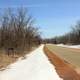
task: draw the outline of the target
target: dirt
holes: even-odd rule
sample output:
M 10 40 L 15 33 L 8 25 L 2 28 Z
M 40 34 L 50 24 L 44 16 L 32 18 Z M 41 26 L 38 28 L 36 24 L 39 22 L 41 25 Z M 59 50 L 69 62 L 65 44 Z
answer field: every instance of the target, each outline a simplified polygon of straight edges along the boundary
M 59 57 L 60 56 L 55 55 L 55 53 L 51 52 L 45 45 L 44 50 L 45 53 L 49 59 L 50 62 L 54 65 L 55 65 L 55 68 L 60 77 L 64 79 L 62 80 L 80 80 L 80 74 L 79 74 L 74 70 L 75 69 L 71 67 L 70 64 L 66 63 L 64 60 Z

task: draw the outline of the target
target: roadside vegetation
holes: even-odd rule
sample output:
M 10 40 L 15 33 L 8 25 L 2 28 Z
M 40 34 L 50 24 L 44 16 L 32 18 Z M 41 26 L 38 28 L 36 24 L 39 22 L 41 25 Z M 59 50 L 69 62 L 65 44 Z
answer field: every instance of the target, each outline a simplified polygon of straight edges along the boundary
M 74 45 L 75 44 L 77 44 L 75 45 L 80 44 L 80 21 L 78 21 L 77 24 L 71 27 L 71 31 L 61 36 L 57 36 L 53 38 L 49 39 L 44 39 L 45 44 L 46 43 L 49 43 L 60 44 L 60 43 Z
M 21 8 L 23 7 L 19 8 L 15 10 L 11 8 L 5 9 L 2 13 L 0 23 L 0 68 L 3 67 L 8 64 L 16 60 L 16 58 L 17 58 L 22 55 L 23 55 L 27 52 L 31 50 L 33 49 L 31 48 L 38 46 L 40 44 L 41 40 L 41 38 L 38 28 L 34 26 L 34 21 L 32 17 L 30 16 L 29 15 L 26 9 L 27 8 Z

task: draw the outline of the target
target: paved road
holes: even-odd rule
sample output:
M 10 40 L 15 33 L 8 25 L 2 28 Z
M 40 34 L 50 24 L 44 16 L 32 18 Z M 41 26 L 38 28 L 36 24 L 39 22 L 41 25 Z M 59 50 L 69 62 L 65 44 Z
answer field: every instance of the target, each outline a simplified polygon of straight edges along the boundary
M 64 63 L 66 62 L 54 53 L 53 54 L 53 50 L 52 52 L 49 48 L 48 49 L 45 45 L 44 50 L 45 54 L 47 55 L 50 62 L 54 65 L 55 65 L 55 68 L 60 77 L 64 80 L 80 80 L 80 74 L 77 73 L 74 69 L 74 68 L 69 65 L 70 64 Z
M 50 45 L 47 45 L 47 46 L 49 49 L 50 50 L 57 55 L 66 61 L 71 64 L 75 67 L 80 69 L 80 50 L 67 48 L 53 45 L 48 44 Z

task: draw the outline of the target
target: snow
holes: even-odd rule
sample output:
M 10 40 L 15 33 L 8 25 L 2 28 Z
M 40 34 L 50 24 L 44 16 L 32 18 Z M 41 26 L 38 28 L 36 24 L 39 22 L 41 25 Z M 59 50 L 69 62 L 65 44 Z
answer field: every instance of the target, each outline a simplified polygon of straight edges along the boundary
M 57 44 L 57 46 L 65 47 L 70 48 L 75 48 L 80 49 L 80 45 L 67 45 L 61 44 Z
M 15 63 L 10 65 L 9 67 L 8 65 L 8 69 L 5 70 L 0 72 L 0 80 L 62 80 L 57 73 L 55 69 L 55 66 L 52 65 L 45 54 L 44 55 L 43 49 L 44 45 L 41 45 L 40 47 L 32 52 L 28 55 L 26 55 L 26 59 L 22 60 L 21 59 L 16 62 Z

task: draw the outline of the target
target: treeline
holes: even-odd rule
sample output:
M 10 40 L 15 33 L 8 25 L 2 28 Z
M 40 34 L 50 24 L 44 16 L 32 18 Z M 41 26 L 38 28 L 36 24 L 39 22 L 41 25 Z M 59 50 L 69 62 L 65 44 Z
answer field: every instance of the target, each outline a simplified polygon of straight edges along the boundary
M 32 17 L 28 15 L 27 10 L 24 8 L 19 8 L 15 10 L 10 8 L 7 9 L 3 11 L 5 12 L 1 12 L 4 14 L 1 15 L 0 24 L 0 49 L 8 50 L 9 49 L 13 49 L 19 51 L 29 50 L 30 49 L 34 46 L 36 46 L 40 44 L 41 39 L 40 34 L 38 28 L 33 25 L 34 20 L 33 19 Z
M 49 43 L 60 44 L 60 43 L 67 44 L 80 44 L 80 21 L 78 21 L 78 23 L 76 25 L 71 27 L 71 31 L 61 36 L 59 36 L 49 39 L 45 39 L 44 41 L 45 43 Z

